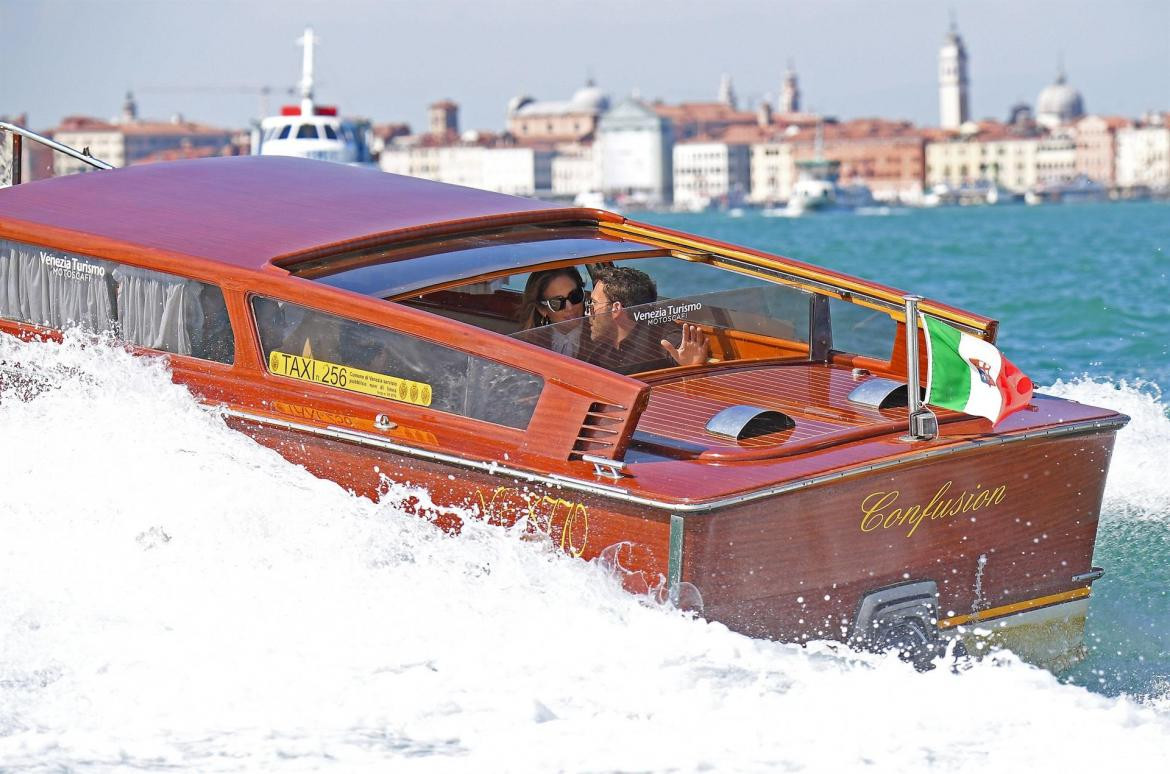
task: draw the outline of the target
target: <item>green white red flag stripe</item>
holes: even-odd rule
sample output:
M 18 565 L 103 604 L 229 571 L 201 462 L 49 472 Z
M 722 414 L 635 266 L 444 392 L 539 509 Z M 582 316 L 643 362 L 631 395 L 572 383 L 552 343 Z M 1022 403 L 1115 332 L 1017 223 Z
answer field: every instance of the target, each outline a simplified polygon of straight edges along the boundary
M 925 403 L 988 418 L 994 425 L 1010 414 L 1027 406 L 1031 401 L 1033 393 L 1031 380 L 1021 372 L 990 343 L 965 333 L 937 319 L 921 314 L 926 336 L 928 372 Z

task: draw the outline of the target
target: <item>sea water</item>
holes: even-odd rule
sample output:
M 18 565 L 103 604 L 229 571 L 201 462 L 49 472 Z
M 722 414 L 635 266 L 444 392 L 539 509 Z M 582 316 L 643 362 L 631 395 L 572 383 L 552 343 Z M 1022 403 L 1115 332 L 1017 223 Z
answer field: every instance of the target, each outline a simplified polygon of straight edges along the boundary
M 1170 759 L 1170 418 L 1162 387 L 1169 384 L 1166 250 L 1170 243 L 1170 207 L 1153 203 L 1056 208 L 923 211 L 895 217 L 829 217 L 803 220 L 660 215 L 653 220 L 869 277 L 1002 319 L 1001 348 L 1048 393 L 1122 410 L 1134 420 L 1118 437 L 1095 561 L 1108 572 L 1094 587 L 1085 662 L 1056 676 L 1003 652 L 973 664 L 918 673 L 895 658 L 858 654 L 830 644 L 799 646 L 754 640 L 621 590 L 614 567 L 576 561 L 522 532 L 471 523 L 455 537 L 395 508 L 394 497 L 377 505 L 312 476 L 236 432 L 171 381 L 164 362 L 70 341 L 64 346 L 0 340 L 0 359 L 51 375 L 43 384 L 9 386 L 0 397 L 0 770 L 365 771 L 771 771 L 1168 770 Z

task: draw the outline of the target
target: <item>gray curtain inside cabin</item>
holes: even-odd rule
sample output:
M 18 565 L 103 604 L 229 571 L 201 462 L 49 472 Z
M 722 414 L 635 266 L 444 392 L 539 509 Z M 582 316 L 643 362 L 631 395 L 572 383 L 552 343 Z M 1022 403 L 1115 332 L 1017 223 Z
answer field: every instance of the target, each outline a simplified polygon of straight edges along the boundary
M 193 344 L 190 332 L 202 330 L 203 314 L 199 299 L 200 285 L 194 281 L 133 267 L 119 266 L 113 273 L 118 288 L 117 305 L 121 338 L 134 344 L 177 354 L 188 355 L 192 353 Z

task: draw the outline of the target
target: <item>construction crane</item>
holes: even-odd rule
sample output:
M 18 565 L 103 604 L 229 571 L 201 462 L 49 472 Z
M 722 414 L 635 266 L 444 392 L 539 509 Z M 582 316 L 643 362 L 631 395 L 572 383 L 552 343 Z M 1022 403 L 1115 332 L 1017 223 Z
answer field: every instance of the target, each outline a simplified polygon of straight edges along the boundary
M 141 94 L 219 94 L 226 95 L 233 94 L 254 95 L 259 97 L 259 119 L 270 115 L 269 98 L 274 94 L 281 96 L 292 96 L 298 93 L 297 86 L 274 87 L 267 85 L 258 85 L 238 84 L 236 85 L 148 85 L 131 91 Z

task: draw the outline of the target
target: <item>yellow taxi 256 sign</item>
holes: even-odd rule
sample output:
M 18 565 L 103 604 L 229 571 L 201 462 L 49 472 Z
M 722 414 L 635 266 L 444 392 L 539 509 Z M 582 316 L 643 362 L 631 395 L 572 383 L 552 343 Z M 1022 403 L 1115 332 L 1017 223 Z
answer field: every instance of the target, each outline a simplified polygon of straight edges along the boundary
M 273 351 L 269 358 L 269 370 L 274 374 L 356 392 L 372 396 L 390 399 L 428 407 L 432 401 L 432 385 L 309 358 Z

